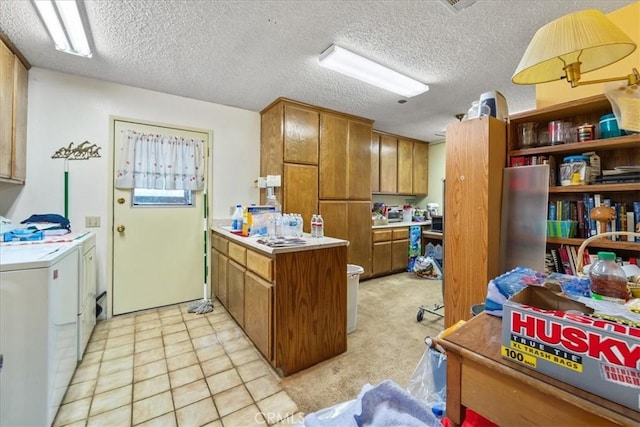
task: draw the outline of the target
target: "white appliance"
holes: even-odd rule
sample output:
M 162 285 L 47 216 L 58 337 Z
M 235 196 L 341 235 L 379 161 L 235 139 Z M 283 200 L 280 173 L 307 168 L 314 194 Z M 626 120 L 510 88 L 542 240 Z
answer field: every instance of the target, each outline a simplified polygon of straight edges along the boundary
M 96 255 L 96 238 L 95 233 L 88 233 L 75 241 L 79 246 L 79 272 L 78 295 L 78 319 L 77 326 L 78 330 L 77 357 L 78 361 L 82 360 L 87 345 L 96 324 L 96 286 L 97 282 Z
M 0 353 L 2 360 L 0 371 L 0 426 L 48 426 L 52 423 L 77 364 L 77 338 L 79 263 L 78 244 L 71 242 L 67 243 L 0 246 Z

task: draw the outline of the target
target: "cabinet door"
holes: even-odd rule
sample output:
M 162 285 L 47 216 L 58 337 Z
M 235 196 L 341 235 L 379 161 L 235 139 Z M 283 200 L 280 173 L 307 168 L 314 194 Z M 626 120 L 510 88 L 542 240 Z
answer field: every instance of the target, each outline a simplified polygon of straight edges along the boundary
M 501 231 L 500 216 L 502 188 L 506 151 L 506 138 L 505 123 L 492 117 L 484 117 L 447 126 L 446 147 L 446 187 L 445 191 L 446 211 L 444 229 L 444 264 L 446 280 L 445 295 L 445 327 L 451 326 L 460 320 L 470 319 L 469 308 L 486 298 L 486 283 L 499 274 L 500 235 Z
M 320 161 L 319 168 L 320 186 L 319 199 L 345 199 L 348 197 L 347 180 L 347 166 L 348 144 L 349 124 L 347 118 L 331 114 L 322 113 L 320 118 L 321 124 L 320 149 Z
M 347 263 L 354 264 L 363 267 L 364 271 L 362 277 L 368 277 L 371 273 L 371 203 L 368 201 L 348 201 L 347 207 L 348 239 L 350 243 L 347 249 Z
M 358 200 L 371 200 L 371 142 L 372 128 L 370 124 L 349 120 L 349 129 L 348 152 L 347 156 L 348 172 L 347 176 L 348 198 Z
M 324 236 L 348 240 L 347 201 L 319 201 L 319 212 L 324 221 Z
M 272 360 L 273 336 L 273 285 L 247 270 L 245 277 L 245 296 L 244 325 L 245 331 L 249 337 L 268 360 Z
M 14 88 L 13 111 L 13 127 L 14 131 L 13 136 L 13 157 L 12 178 L 21 181 L 25 181 L 26 177 L 26 151 L 27 141 L 26 137 L 27 129 L 27 106 L 28 84 L 28 71 L 22 62 L 16 58 L 14 62 Z
M 318 165 L 319 118 L 319 114 L 317 111 L 294 105 L 285 104 L 284 109 L 284 162 L 313 164 Z
M 304 231 L 309 233 L 310 227 L 310 221 L 313 214 L 318 212 L 318 167 L 310 165 L 288 164 L 284 164 L 283 190 L 284 194 L 283 203 L 283 212 L 296 213 L 302 214 L 304 221 Z
M 397 171 L 398 175 L 397 192 L 401 194 L 413 194 L 413 186 L 412 182 L 413 178 L 413 143 L 414 142 L 402 139 L 398 139 L 398 164 Z
M 9 48 L 0 40 L 0 177 L 7 178 L 11 178 L 12 170 L 13 118 L 14 77 L 13 77 L 15 57 Z
M 397 164 L 398 160 L 397 147 L 397 139 L 387 135 L 382 135 L 380 141 L 380 192 L 385 193 L 397 193 Z
M 391 252 L 391 269 L 395 271 L 398 270 L 406 270 L 408 263 L 408 257 L 409 239 L 403 239 L 401 240 L 395 240 L 391 242 L 392 247 Z
M 425 143 L 414 143 L 413 150 L 413 193 L 417 195 L 428 195 L 428 161 L 429 145 Z
M 371 154 L 371 192 L 374 193 L 380 192 L 380 139 L 381 135 L 373 132 L 372 136 L 370 148 Z
M 219 289 L 220 285 L 219 278 L 219 274 L 220 270 L 219 265 L 219 257 L 220 255 L 218 251 L 212 248 L 210 255 L 210 264 L 211 266 L 209 282 L 211 287 L 212 297 L 218 298 L 220 293 Z
M 217 298 L 227 309 L 229 308 L 228 301 L 228 268 L 229 262 L 228 257 L 218 252 L 218 272 L 217 276 L 218 284 L 217 288 L 218 290 Z
M 372 245 L 372 274 L 374 275 L 386 273 L 391 270 L 391 241 L 384 242 L 377 242 Z
M 228 311 L 235 319 L 241 327 L 244 327 L 244 311 L 245 285 L 244 281 L 246 269 L 240 265 L 233 261 L 229 261 L 228 264 L 227 276 L 228 296 Z

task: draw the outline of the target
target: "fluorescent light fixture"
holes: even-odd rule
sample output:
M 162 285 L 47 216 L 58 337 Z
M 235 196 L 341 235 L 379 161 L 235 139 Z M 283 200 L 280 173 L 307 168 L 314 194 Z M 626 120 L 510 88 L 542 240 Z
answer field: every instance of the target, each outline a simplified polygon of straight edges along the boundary
M 348 76 L 395 93 L 408 98 L 421 94 L 429 90 L 429 86 L 370 60 L 341 47 L 332 45 L 322 53 L 319 58 L 320 65 Z
M 50 35 L 54 41 L 56 49 L 68 53 L 80 56 L 91 58 L 92 55 L 77 4 L 75 0 L 34 0 L 34 3 L 40 14 Z

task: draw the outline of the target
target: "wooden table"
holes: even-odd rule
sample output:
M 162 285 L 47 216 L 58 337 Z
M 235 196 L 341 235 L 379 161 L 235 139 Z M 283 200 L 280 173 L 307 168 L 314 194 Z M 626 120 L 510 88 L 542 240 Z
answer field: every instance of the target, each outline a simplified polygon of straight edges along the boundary
M 459 425 L 464 421 L 465 408 L 469 408 L 501 426 L 582 426 L 593 425 L 604 426 L 613 425 L 640 426 L 640 413 L 537 372 L 531 369 L 503 359 L 500 352 L 502 319 L 482 312 L 439 342 L 447 351 L 447 415 L 453 423 Z

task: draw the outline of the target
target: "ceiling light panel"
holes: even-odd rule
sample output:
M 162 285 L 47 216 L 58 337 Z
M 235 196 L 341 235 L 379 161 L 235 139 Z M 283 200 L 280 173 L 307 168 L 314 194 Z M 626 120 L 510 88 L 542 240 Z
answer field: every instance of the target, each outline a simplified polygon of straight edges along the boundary
M 429 86 L 423 83 L 402 74 L 336 45 L 332 45 L 321 54 L 319 60 L 320 65 L 348 76 L 408 98 L 421 94 L 429 90 Z
M 77 4 L 75 0 L 55 0 L 55 2 L 50 0 L 34 0 L 34 3 L 49 33 L 53 40 L 57 50 L 76 55 L 92 58 L 92 55 Z

